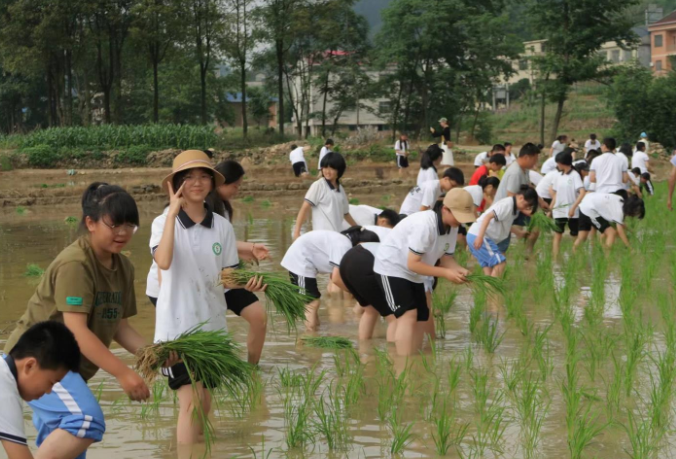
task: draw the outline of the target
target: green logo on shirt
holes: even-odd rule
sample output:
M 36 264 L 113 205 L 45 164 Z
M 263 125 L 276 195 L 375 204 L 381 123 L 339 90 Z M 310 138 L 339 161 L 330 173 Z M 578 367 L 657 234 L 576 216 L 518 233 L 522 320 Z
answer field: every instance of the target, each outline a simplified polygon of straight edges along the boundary
M 78 306 L 82 306 L 83 304 L 83 298 L 81 297 L 67 297 L 66 300 L 67 305 Z
M 444 252 L 448 252 L 448 251 L 450 247 L 450 243 L 446 243 L 444 250 Z
M 217 242 L 213 244 L 212 249 L 215 255 L 220 255 L 222 252 L 222 245 L 219 243 Z

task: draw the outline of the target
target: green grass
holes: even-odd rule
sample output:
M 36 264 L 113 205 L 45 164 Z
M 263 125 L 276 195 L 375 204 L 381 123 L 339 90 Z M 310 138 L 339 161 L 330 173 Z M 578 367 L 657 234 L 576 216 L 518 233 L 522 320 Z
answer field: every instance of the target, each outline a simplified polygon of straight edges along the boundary
M 24 277 L 35 278 L 40 278 L 44 274 L 45 270 L 41 268 L 36 264 L 28 264 L 24 273 Z
M 333 336 L 320 336 L 318 337 L 301 337 L 300 340 L 304 346 L 325 349 L 353 349 L 353 343 L 348 338 Z
M 15 209 L 15 213 L 18 215 L 24 215 L 27 213 L 27 209 L 25 207 L 21 206 L 17 206 Z
M 78 218 L 77 218 L 73 216 L 69 216 L 64 219 L 64 222 L 69 225 L 77 225 L 79 221 Z

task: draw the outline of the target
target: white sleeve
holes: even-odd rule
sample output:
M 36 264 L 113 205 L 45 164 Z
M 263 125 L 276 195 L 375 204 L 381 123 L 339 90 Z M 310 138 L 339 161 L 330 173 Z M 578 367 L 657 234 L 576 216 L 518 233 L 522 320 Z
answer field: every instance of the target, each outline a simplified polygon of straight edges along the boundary
M 513 213 L 513 207 L 512 205 L 513 197 L 509 197 L 501 200 L 493 206 L 492 205 L 491 209 L 495 215 L 495 220 L 499 222 L 504 221 L 511 217 Z
M 474 166 L 481 166 L 483 162 L 483 153 L 479 153 L 475 158 L 474 162 Z
M 233 227 L 232 227 L 231 223 L 226 220 L 223 224 L 224 226 L 223 233 L 221 236 L 223 246 L 221 254 L 221 268 L 233 268 L 239 266 L 239 259 L 237 249 L 237 243 Z
M 333 234 L 342 238 L 340 242 L 332 243 L 329 249 L 329 263 L 334 267 L 339 267 L 343 257 L 352 247 L 351 241 L 346 237 L 337 233 L 333 233 Z
M 422 196 L 421 201 L 421 206 L 425 206 L 429 208 L 433 208 L 436 202 L 437 196 L 436 190 L 439 186 L 438 181 L 426 181 L 421 187 Z
M 623 155 L 622 159 L 621 157 L 622 167 L 622 172 L 624 173 L 628 171 L 628 159 Z
M 341 200 L 342 200 L 343 215 L 346 215 L 350 213 L 349 202 L 348 198 L 342 185 L 339 185 L 340 187 Z
M 457 242 L 457 237 L 459 229 L 460 228 L 452 228 L 451 231 L 451 240 L 448 247 L 445 252 L 445 255 L 452 256 L 453 256 L 456 248 Z
M 152 257 L 154 253 L 158 246 L 161 240 L 166 222 L 167 214 L 162 214 L 153 220 L 151 231 L 151 235 L 149 244 Z
M 618 224 L 623 225 L 624 218 L 623 205 L 623 201 L 620 199 L 613 199 L 612 203 L 608 208 L 610 212 L 611 218 L 612 216 L 612 221 Z
M 0 405 L 2 409 L 0 413 L 0 441 L 7 441 L 23 445 L 27 445 L 26 434 L 25 436 L 23 413 L 21 401 L 7 391 L 3 391 L 0 395 Z
M 420 224 L 413 228 L 408 237 L 408 247 L 410 251 L 418 255 L 423 255 L 433 248 L 434 240 L 434 231 L 438 231 L 437 227 L 431 228 L 427 225 Z
M 309 202 L 312 206 L 316 206 L 320 202 L 322 198 L 321 188 L 321 184 L 319 180 L 314 182 L 308 190 L 305 196 L 305 201 Z M 324 179 L 319 179 L 322 180 Z
M 581 177 L 579 173 L 573 172 L 574 177 L 573 178 L 574 189 L 577 191 L 579 189 L 584 188 L 584 184 Z

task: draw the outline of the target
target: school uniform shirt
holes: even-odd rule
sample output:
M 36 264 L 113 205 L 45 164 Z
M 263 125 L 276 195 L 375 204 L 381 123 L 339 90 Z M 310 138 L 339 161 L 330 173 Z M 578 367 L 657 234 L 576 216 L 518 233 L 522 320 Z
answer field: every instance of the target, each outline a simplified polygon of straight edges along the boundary
M 648 172 L 647 165 L 649 161 L 649 156 L 645 152 L 639 151 L 634 151 L 631 162 L 631 169 L 638 167 L 642 173 Z
M 593 160 L 589 171 L 595 171 L 596 175 L 596 193 L 612 193 L 621 189 L 626 189 L 623 180 L 623 173 L 627 172 L 627 166 L 623 159 L 610 152 L 606 152 Z
M 474 166 L 478 167 L 483 165 L 488 159 L 488 152 L 485 151 L 476 155 L 474 162 Z
M 349 213 L 355 221 L 359 226 L 376 225 L 378 216 L 382 211 L 381 209 L 367 205 L 355 205 L 349 204 Z M 345 224 L 349 225 L 346 221 Z
M 569 173 L 565 174 L 559 173 L 552 186 L 553 189 L 556 193 L 556 198 L 555 209 L 553 209 L 553 218 L 569 218 L 570 207 L 574 204 L 578 197 L 581 189 L 583 189 L 584 185 L 579 173 L 572 169 Z M 579 218 L 579 209 L 576 209 L 573 218 Z
M 159 269 L 153 257 L 153 259 L 147 276 L 146 285 L 146 294 L 148 297 L 157 298 L 159 295 L 160 285 L 158 273 Z M 162 213 L 166 215 L 169 209 L 169 206 L 166 206 Z
M 353 246 L 349 238 L 339 233 L 332 231 L 321 230 L 305 233 L 293 242 L 282 259 L 281 266 L 290 272 L 299 276 L 309 278 L 316 278 L 318 274 L 326 274 L 331 273 L 334 267 L 338 267 L 343 257 Z
M 588 174 L 585 178 L 584 176 L 583 182 L 585 189 L 588 193 L 590 192 L 594 192 L 596 189 L 596 183 L 592 183 Z
M 508 192 L 514 194 L 518 193 L 520 190 L 522 185 L 530 186 L 530 180 L 528 171 L 521 168 L 519 164 L 516 162 L 509 167 L 507 169 L 504 175 L 501 179 L 495 198 L 495 202 L 507 197 L 508 197 Z
M 555 170 L 548 173 L 544 177 L 538 184 L 536 188 L 536 191 L 539 196 L 544 199 L 552 199 L 550 188 L 554 182 L 560 174 L 560 172 Z
M 18 322 L 17 326 L 7 340 L 4 351 L 7 355 L 25 331 L 36 323 L 49 320 L 63 322 L 63 312 L 83 313 L 87 315 L 87 327 L 107 348 L 111 345 L 121 320 L 136 315 L 137 309 L 134 285 L 134 268 L 128 258 L 120 254 L 112 254 L 112 268 L 105 267 L 99 262 L 90 244 L 88 236 L 82 236 L 61 252 L 48 267 L 29 302 L 25 313 Z M 81 359 L 80 374 L 85 381 L 90 379 L 95 375 L 99 368 L 83 355 Z
M 645 153 L 649 153 L 650 149 L 650 142 L 645 138 L 640 138 L 637 142 L 637 143 L 640 142 L 644 143 L 645 147 Z
M 483 213 L 469 229 L 468 233 L 478 237 L 482 225 L 485 218 L 489 218 L 492 214 L 495 216 L 488 226 L 484 235 L 498 244 L 510 236 L 511 227 L 519 212 L 516 206 L 516 196 L 508 197 L 496 202 Z
M 406 196 L 401 206 L 399 214 L 410 215 L 420 211 L 422 206 L 433 208 L 441 193 L 440 180 L 426 181 L 420 186 L 413 187 Z
M 312 230 L 321 230 L 340 231 L 344 216 L 349 213 L 349 202 L 342 185 L 338 184 L 337 188 L 324 178 L 320 178 L 311 185 L 304 198 L 312 207 Z
M 292 165 L 300 162 L 305 163 L 306 163 L 304 156 L 304 152 L 303 147 L 298 147 L 290 152 L 289 158 Z
M 473 202 L 476 207 L 479 208 L 484 199 L 482 186 L 477 185 L 471 185 L 463 188 L 468 192 L 472 197 Z
M 405 156 L 405 153 L 408 152 L 409 148 L 408 141 L 404 141 L 398 140 L 395 143 L 394 148 L 397 155 L 401 156 Z
M 543 175 L 535 171 L 531 170 L 529 170 L 529 177 L 530 181 L 533 186 L 537 186 L 543 178 Z
M 598 140 L 594 141 L 593 142 L 590 138 L 585 142 L 584 147 L 586 151 L 592 150 L 596 150 L 600 151 L 601 145 L 601 144 Z
M 433 166 L 427 169 L 420 168 L 417 178 L 417 186 L 421 186 L 424 182 L 432 180 L 439 180 L 437 169 Z
M 509 167 L 512 163 L 516 161 L 517 158 L 516 157 L 514 153 L 510 153 L 510 154 L 505 156 L 506 162 L 506 166 L 504 167 Z
M 17 380 L 18 376 L 16 366 L 11 356 L 6 356 L 0 359 L 0 406 L 2 406 L 0 413 L 0 441 L 6 441 L 27 446 L 27 443 L 24 426 L 22 399 L 18 390 Z
M 320 151 L 319 159 L 319 163 L 317 164 L 321 165 L 321 162 L 324 156 L 327 154 L 333 152 L 327 146 L 323 146 Z
M 562 143 L 557 140 L 555 140 L 551 146 L 553 150 L 551 156 L 555 157 L 558 153 L 563 152 L 567 145 Z
M 415 283 L 423 283 L 430 278 L 408 270 L 408 256 L 410 252 L 421 256 L 424 263 L 433 266 L 445 255 L 453 255 L 457 241 L 458 228 L 452 228 L 447 231 L 440 215 L 431 209 L 410 216 L 400 222 L 381 243 L 377 253 L 374 265 L 374 272 L 381 275 L 402 278 Z
M 541 168 L 541 174 L 544 175 L 548 174 L 548 173 L 556 170 L 556 164 L 555 157 L 550 157 L 544 162 L 542 167 Z
M 363 226 L 364 229 L 376 233 L 381 241 L 385 239 L 389 234 L 392 230 L 392 228 L 374 225 L 367 225 Z
M 225 293 L 224 288 L 220 283 L 221 269 L 238 267 L 239 261 L 235 233 L 229 221 L 205 207 L 206 211 L 204 219 L 199 223 L 194 222 L 182 209 L 177 216 L 174 229 L 174 245 L 172 262 L 169 270 L 161 270 L 161 283 L 156 312 L 155 342 L 173 340 L 183 333 L 203 323 L 202 330 L 209 331 L 227 329 Z M 161 240 L 168 215 L 164 214 L 153 220 L 150 247 L 153 256 Z
M 585 195 L 579 206 L 580 211 L 590 219 L 595 220 L 600 217 L 611 223 L 623 224 L 624 217 L 623 206 L 624 200 L 620 195 L 596 192 L 591 194 Z

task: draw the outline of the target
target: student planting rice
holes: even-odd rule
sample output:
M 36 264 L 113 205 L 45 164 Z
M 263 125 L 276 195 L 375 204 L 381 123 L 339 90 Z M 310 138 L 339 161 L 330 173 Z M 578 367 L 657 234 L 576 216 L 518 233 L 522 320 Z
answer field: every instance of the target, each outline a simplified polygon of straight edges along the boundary
M 632 192 L 642 198 L 641 185 L 641 174 L 640 169 L 637 167 L 630 170 L 628 174 L 629 179 L 627 183 L 627 190 Z
M 451 140 L 450 127 L 447 118 L 443 117 L 439 119 L 439 123 L 442 129 L 441 132 L 430 126 L 430 132 L 434 138 L 439 138 L 439 146 L 443 152 L 443 158 L 440 165 L 449 166 L 453 166 L 454 162 L 452 148 L 453 144 Z
M 552 192 L 552 203 L 551 201 L 552 214 L 558 229 L 554 231 L 553 242 L 553 254 L 555 258 L 558 255 L 560 244 L 566 225 L 568 225 L 571 236 L 577 236 L 579 225 L 579 211 L 578 207 L 586 193 L 580 173 L 572 166 L 572 156 L 568 153 L 557 154 L 557 166 L 560 172 L 554 181 L 551 188 Z
M 500 144 L 494 144 L 490 151 L 487 151 L 477 154 L 474 160 L 474 164 L 475 168 L 479 168 L 484 165 L 488 163 L 489 159 L 493 156 L 499 154 L 505 157 L 505 146 Z
M 512 151 L 513 146 L 512 143 L 508 142 L 504 142 L 505 151 L 504 154 L 506 161 L 506 166 L 508 167 L 517 159 L 513 152 Z
M 549 153 L 549 157 L 556 157 L 557 154 L 563 152 L 566 147 L 567 147 L 568 139 L 567 135 L 561 135 L 556 138 L 551 147 Z
M 595 192 L 602 194 L 614 193 L 619 190 L 626 196 L 625 184 L 629 179 L 627 173 L 627 167 L 625 161 L 614 153 L 616 145 L 615 139 L 611 138 L 604 138 L 602 146 L 602 153 L 599 157 L 594 158 L 590 165 L 590 182 L 596 184 Z
M 543 201 L 549 205 L 552 201 L 551 188 L 556 179 L 560 176 L 560 171 L 556 170 L 551 171 L 546 175 L 542 179 L 535 188 L 538 195 Z
M 327 139 L 325 142 L 324 146 L 322 147 L 320 151 L 318 163 L 320 169 L 322 166 L 322 161 L 326 155 L 333 152 L 334 142 L 332 139 Z
M 641 191 L 645 190 L 648 194 L 649 196 L 653 196 L 654 194 L 654 187 L 651 180 L 651 176 L 649 172 L 645 172 L 640 175 Z
M 416 182 L 417 186 L 421 186 L 425 182 L 431 180 L 439 180 L 437 169 L 442 160 L 443 150 L 437 145 L 432 143 L 421 156 L 420 167 Z
M 461 170 L 454 167 L 445 170 L 443 176 L 440 180 L 432 180 L 424 182 L 422 185 L 413 187 L 407 195 L 400 208 L 400 214 L 407 216 L 420 211 L 428 210 L 434 207 L 441 194 L 449 191 L 454 188 L 461 187 L 464 183 L 464 176 Z
M 292 169 L 296 177 L 302 177 L 304 178 L 309 176 L 308 167 L 306 161 L 304 157 L 304 148 L 293 144 L 291 147 L 291 151 L 289 157 L 290 161 L 292 165 Z
M 496 277 L 501 277 L 506 265 L 506 259 L 504 253 L 499 247 L 499 242 L 510 237 L 511 227 L 521 212 L 530 217 L 538 208 L 538 197 L 536 191 L 524 184 L 521 189 L 513 196 L 508 197 L 496 202 L 482 214 L 470 228 L 467 237 L 468 247 L 483 269 L 484 274 Z
M 128 319 L 136 314 L 136 303 L 134 287 L 134 269 L 130 261 L 120 253 L 131 239 L 139 224 L 138 210 L 134 199 L 120 187 L 103 183 L 93 183 L 85 191 L 82 198 L 81 236 L 57 256 L 47 269 L 28 304 L 27 310 L 8 339 L 3 352 L 10 355 L 24 333 L 36 323 L 48 320 L 63 322 L 76 338 L 83 355 L 79 367 L 79 372 L 69 371 L 54 391 L 28 403 L 33 410 L 33 422 L 37 430 L 36 442 L 44 457 L 65 458 L 84 458 L 86 449 L 93 443 L 101 441 L 105 430 L 105 422 L 100 406 L 86 383 L 101 368 L 115 377 L 126 394 L 134 401 L 146 400 L 151 395 L 143 379 L 107 348 L 114 340 L 133 355 L 145 344 L 145 339 L 129 324 Z
M 33 457 L 28 447 L 25 433 L 22 401 L 31 402 L 39 399 L 55 390 L 60 390 L 60 382 L 70 372 L 78 372 L 80 367 L 80 350 L 73 334 L 64 324 L 54 321 L 38 322 L 23 333 L 9 354 L 0 359 L 0 403 L 2 407 L 0 414 L 0 441 L 9 459 L 29 459 Z M 50 446 L 50 442 L 43 442 L 43 446 L 37 451 L 38 457 L 67 457 L 65 456 L 55 456 L 53 448 L 47 455 L 43 454 Z
M 411 355 L 421 350 L 424 332 L 434 336 L 434 324 L 425 290 L 425 283 L 432 277 L 444 278 L 459 284 L 464 282 L 468 271 L 457 263 L 453 257 L 459 225 L 476 221 L 475 210 L 471 195 L 464 190 L 454 189 L 447 193 L 442 205 L 433 210 L 415 213 L 398 224 L 381 244 L 375 257 L 374 272 L 378 274 L 378 283 L 385 298 L 397 321 L 395 339 L 398 355 Z M 435 265 L 440 259 L 440 266 Z
M 651 172 L 651 169 L 649 161 L 650 159 L 645 151 L 646 147 L 644 142 L 638 142 L 635 147 L 635 150 L 631 159 L 631 165 L 632 169 L 638 167 L 641 171 L 641 173 Z
M 614 194 L 595 192 L 585 196 L 579 206 L 580 213 L 579 228 L 579 233 L 574 245 L 574 250 L 585 241 L 592 228 L 596 228 L 605 238 L 606 247 L 611 248 L 618 235 L 627 248 L 631 248 L 624 227 L 624 221 L 626 217 L 635 217 L 642 219 L 645 214 L 645 207 L 642 199 L 635 195 L 631 195 L 627 198 Z
M 172 171 L 162 182 L 162 188 L 168 192 L 170 202 L 168 212 L 154 219 L 150 242 L 151 252 L 160 271 L 160 292 L 157 300 L 155 342 L 172 341 L 199 326 L 205 332 L 226 331 L 226 299 L 224 289 L 220 282 L 222 269 L 238 266 L 237 244 L 232 226 L 227 219 L 213 212 L 205 203 L 208 196 L 225 183 L 225 179 L 221 173 L 215 170 L 206 155 L 196 150 L 187 150 L 174 159 Z M 196 409 L 206 417 L 210 411 L 211 401 L 209 390 L 214 387 L 215 381 L 195 381 L 196 375 L 190 374 L 185 364 L 180 362 L 163 371 L 169 382 L 169 387 L 177 392 L 179 407 L 177 427 L 177 442 L 182 445 L 197 443 L 204 426 L 203 417 L 195 415 L 195 404 L 202 406 Z M 261 281 L 254 276 L 244 288 L 251 291 L 265 289 Z M 242 285 L 226 285 L 227 288 L 242 288 Z
M 399 216 L 393 209 L 381 209 L 366 205 L 355 205 L 349 204 L 349 212 L 358 226 L 378 226 L 386 228 L 393 228 L 399 222 Z M 342 227 L 342 231 L 351 227 L 350 226 L 344 219 Z
M 351 226 L 357 226 L 349 211 L 349 201 L 340 181 L 346 169 L 345 159 L 339 153 L 329 153 L 323 159 L 321 165 L 321 178 L 313 183 L 306 194 L 296 220 L 293 236 L 294 240 L 300 236 L 301 227 L 310 212 L 312 216 L 312 230 L 321 230 L 340 231 L 344 218 Z
M 404 177 L 408 175 L 409 161 L 408 162 L 409 152 L 409 147 L 408 138 L 406 134 L 401 134 L 399 138 L 395 143 L 394 148 L 396 155 L 396 161 L 399 175 Z
M 472 197 L 477 212 L 477 216 L 493 204 L 493 201 L 499 185 L 500 181 L 497 177 L 482 177 L 478 185 L 472 185 L 464 188 L 465 191 L 469 192 Z
M 502 170 L 506 163 L 506 159 L 502 154 L 496 153 L 488 158 L 487 164 L 482 165 L 478 167 L 472 175 L 469 185 L 477 185 L 482 177 L 493 176 L 498 176 L 502 175 Z
M 331 231 L 321 230 L 305 233 L 293 242 L 282 259 L 281 266 L 288 270 L 292 282 L 300 287 L 300 291 L 315 300 L 308 304 L 306 308 L 306 328 L 310 331 L 316 331 L 319 325 L 318 311 L 321 294 L 318 289 L 317 274 L 331 274 L 334 267 L 339 266 L 342 258 L 349 249 L 360 243 L 367 242 L 379 242 L 378 236 L 373 232 L 365 230 L 361 227 L 356 226 L 340 233 Z

